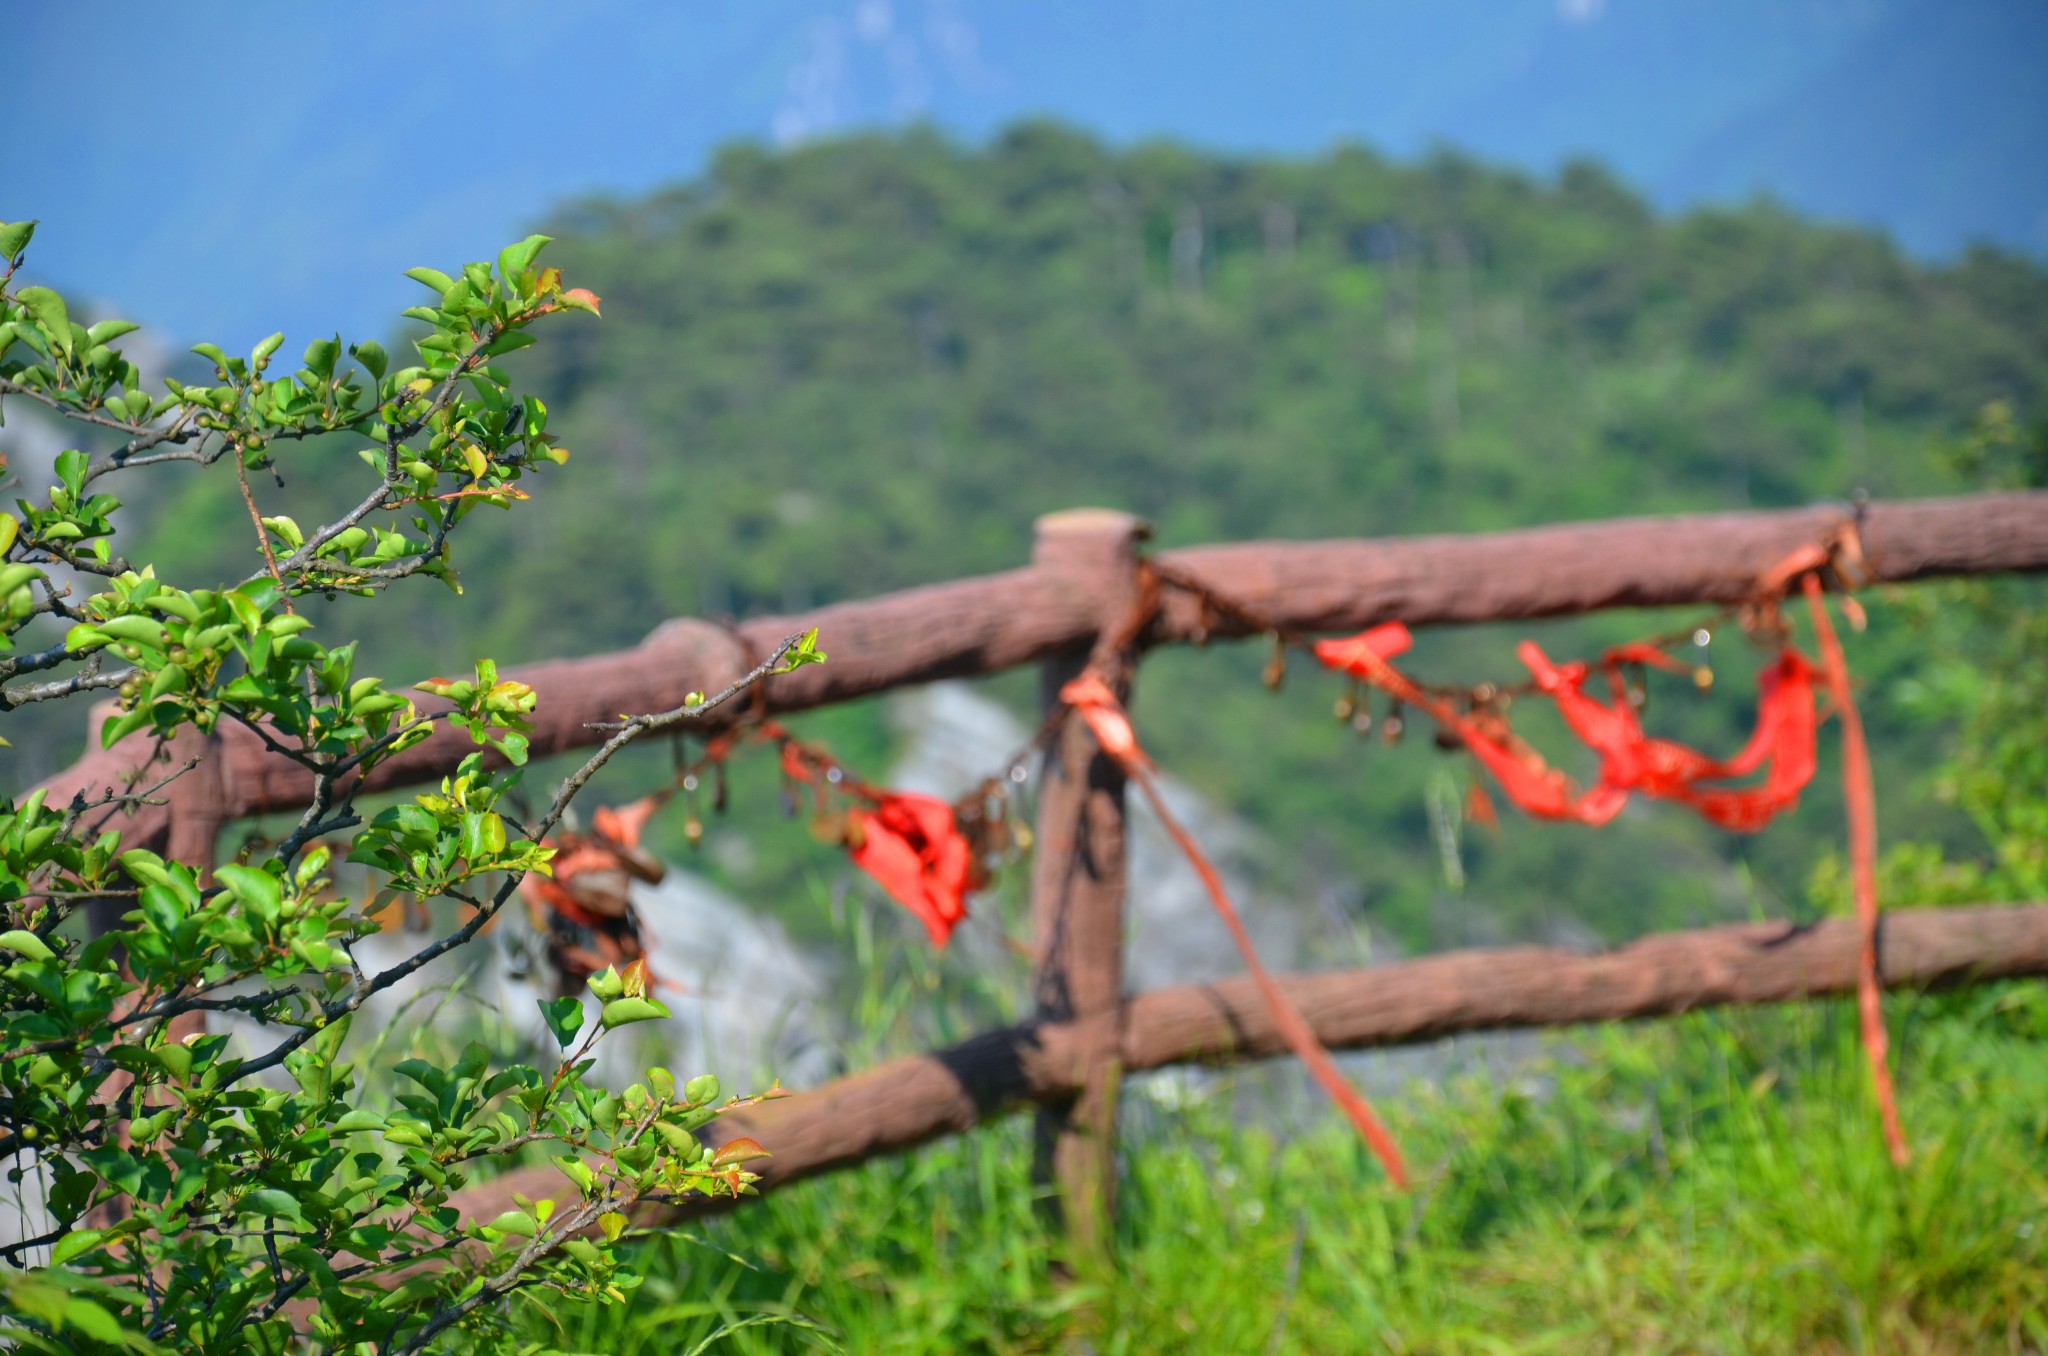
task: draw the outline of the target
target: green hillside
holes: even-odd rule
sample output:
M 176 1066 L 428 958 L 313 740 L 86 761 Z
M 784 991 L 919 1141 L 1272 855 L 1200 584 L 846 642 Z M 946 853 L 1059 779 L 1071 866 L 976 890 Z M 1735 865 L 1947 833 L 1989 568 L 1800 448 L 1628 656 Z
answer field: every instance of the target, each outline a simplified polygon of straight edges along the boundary
M 1231 158 L 1160 144 L 1121 152 L 1056 126 L 1026 125 L 979 149 L 920 133 L 829 142 L 789 152 L 733 147 L 700 179 L 644 200 L 572 203 L 543 223 L 566 274 L 604 296 L 604 323 L 566 328 L 526 355 L 575 459 L 516 520 L 472 533 L 460 560 L 468 599 L 411 594 L 411 622 L 366 646 L 386 672 L 449 669 L 482 652 L 508 660 L 629 644 L 670 614 L 787 609 L 1021 563 L 1036 514 L 1081 503 L 1113 504 L 1150 517 L 1164 546 L 1231 538 L 1377 535 L 1959 490 L 1935 452 L 1994 399 L 2032 420 L 2048 406 L 2048 275 L 2022 259 L 1982 251 L 1941 269 L 1912 264 L 1879 236 L 1809 224 L 1767 204 L 1665 220 L 1596 167 L 1578 166 L 1545 183 L 1448 155 L 1403 165 L 1352 147 L 1312 160 Z M 1612 937 L 1681 921 L 1799 907 L 1811 862 L 1841 831 L 1830 788 L 1765 838 L 1738 841 L 1653 806 L 1600 833 L 1507 820 L 1500 836 L 1465 836 L 1463 904 L 1456 909 L 1426 816 L 1430 784 L 1469 774 L 1418 742 L 1366 751 L 1328 718 L 1335 685 L 1303 673 L 1277 698 L 1256 681 L 1262 655 L 1243 648 L 1155 657 L 1142 680 L 1137 715 L 1165 764 L 1269 832 L 1276 880 L 1316 887 L 1413 947 L 1540 933 L 1578 923 Z M 1882 603 L 1851 657 L 1869 688 L 1888 826 L 1974 850 L 1968 828 L 1925 780 L 1946 731 L 1899 697 L 1927 635 Z M 771 908 L 794 900 L 803 868 L 833 861 L 776 819 L 766 777 L 741 785 L 731 831 L 761 833 L 760 867 L 732 878 Z M 1710 701 L 1662 691 L 1654 717 L 1703 742 L 1740 738 L 1751 659 L 1732 637 L 1714 647 L 1723 681 Z M 1514 630 L 1426 638 L 1417 667 L 1458 677 L 1512 676 Z M 821 727 L 877 772 L 887 738 L 873 709 L 825 716 Z M 1562 650 L 1643 629 L 1644 618 L 1543 627 Z M 238 507 L 207 484 L 225 530 Z M 1020 702 L 1032 689 L 1016 678 L 994 688 Z

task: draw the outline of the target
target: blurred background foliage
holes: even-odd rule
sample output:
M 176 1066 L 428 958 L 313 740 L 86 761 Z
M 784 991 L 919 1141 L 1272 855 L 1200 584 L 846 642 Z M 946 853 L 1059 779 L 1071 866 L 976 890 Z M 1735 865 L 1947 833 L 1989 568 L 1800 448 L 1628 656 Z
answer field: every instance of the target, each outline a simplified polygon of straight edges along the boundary
M 366 664 L 397 676 L 629 646 L 665 617 L 786 611 L 1023 563 L 1037 514 L 1083 503 L 1141 512 L 1165 547 L 1210 541 L 1480 530 L 1584 518 L 1943 493 L 2037 478 L 2048 373 L 2048 273 L 2024 257 L 1980 247 L 1947 264 L 1916 262 L 1875 233 L 1817 224 L 1765 203 L 1664 217 L 1592 162 L 1543 180 L 1446 153 L 1398 163 L 1353 145 L 1310 159 L 1216 155 L 1165 142 L 1116 151 L 1074 129 L 1039 121 L 970 147 L 923 128 L 774 150 L 735 144 L 701 178 L 643 198 L 572 201 L 534 225 L 559 236 L 560 264 L 605 297 L 605 320 L 519 356 L 577 459 L 515 523 L 478 525 L 458 561 L 469 598 L 411 592 L 387 601 L 406 618 L 365 643 Z M 1602 833 L 1527 823 L 1461 835 L 1461 887 L 1428 829 L 1424 789 L 1450 766 L 1422 740 L 1367 748 L 1329 717 L 1335 682 L 1301 671 L 1278 698 L 1258 684 L 1259 646 L 1157 654 L 1144 668 L 1135 711 L 1164 765 L 1264 831 L 1276 881 L 1325 896 L 1402 951 L 1511 938 L 1623 937 L 1654 928 L 1808 909 L 1807 877 L 1840 834 L 1839 801 L 1827 778 L 1769 835 L 1734 839 L 1666 807 L 1638 806 Z M 1851 643 L 1878 751 L 1883 825 L 1964 857 L 1985 855 L 1986 783 L 1934 775 L 1984 682 L 1942 657 L 2040 643 L 2007 627 L 2006 607 L 2038 589 L 2006 582 L 1876 593 L 1871 630 Z M 832 858 L 774 816 L 770 776 L 741 776 L 731 822 L 713 827 L 709 872 L 814 938 L 800 877 Z M 1447 679 L 1513 678 L 1519 634 L 1565 654 L 1690 619 L 1622 616 L 1425 636 L 1416 668 Z M 1710 652 L 1721 680 L 1705 700 L 1678 683 L 1657 691 L 1652 720 L 1712 748 L 1739 743 L 1748 717 L 1752 655 L 1731 627 Z M 177 512 L 219 528 L 178 534 L 158 554 L 181 570 L 228 558 L 238 507 L 194 481 Z M 870 774 L 884 771 L 894 738 L 872 702 L 804 722 Z M 352 448 L 309 448 L 284 474 L 314 485 Z M 666 772 L 652 752 L 600 788 L 623 798 Z M 1014 707 L 1036 700 L 1026 675 L 986 685 Z M 655 828 L 659 847 L 682 847 L 672 815 Z
M 575 458 L 516 519 L 474 521 L 458 561 L 468 598 L 414 589 L 383 599 L 360 668 L 401 678 L 631 645 L 666 617 L 786 611 L 1023 563 L 1037 514 L 1094 502 L 1148 515 L 1160 543 L 1481 530 L 1565 520 L 2040 486 L 2048 479 L 2048 271 L 1992 249 L 1920 263 L 1875 234 L 1806 221 L 1768 203 L 1666 216 L 1591 163 L 1542 180 L 1447 154 L 1396 163 L 1354 146 L 1309 159 L 1217 155 L 1162 143 L 1116 151 L 1070 128 L 1033 122 L 971 147 L 922 129 L 771 150 L 734 145 L 701 178 L 646 197 L 568 202 L 541 220 L 566 271 L 604 296 L 604 318 L 519 356 Z M 1386 1193 L 1339 1125 L 1269 1104 L 1264 1077 L 1136 1083 L 1128 1102 L 1121 1285 L 1053 1287 L 1019 1124 L 991 1129 L 778 1197 L 711 1231 L 648 1243 L 648 1285 L 627 1310 L 531 1309 L 535 1342 L 583 1350 L 997 1350 L 1102 1350 L 2016 1351 L 2048 1348 L 2039 984 L 1891 1000 L 1905 1115 L 1923 1157 L 1903 1178 L 1886 1167 L 1843 1002 L 1556 1034 L 1549 1059 L 1409 1089 L 1386 1104 L 1430 1183 L 1413 1199 Z M 1338 683 L 1300 665 L 1278 696 L 1261 686 L 1262 645 L 1158 653 L 1144 667 L 1133 712 L 1164 767 L 1262 831 L 1267 881 L 1368 930 L 1382 954 L 1506 940 L 1602 940 L 1756 914 L 1804 919 L 1846 905 L 1832 729 L 1807 803 L 1760 838 L 1721 835 L 1668 806 L 1637 806 L 1602 832 L 1518 820 L 1458 835 L 1456 884 L 1428 809 L 1471 775 L 1421 738 L 1364 744 L 1330 717 Z M 2048 611 L 2039 581 L 2000 579 L 1872 591 L 1870 630 L 1848 641 L 1877 758 L 1888 904 L 2048 898 Z M 692 860 L 674 811 L 655 821 L 656 848 L 715 877 L 807 940 L 847 955 L 845 1065 L 922 1047 L 1015 1013 L 1017 977 L 888 943 L 897 920 L 831 894 L 844 859 L 778 815 L 769 759 L 741 758 L 728 817 Z M 1512 678 L 1521 634 L 1563 654 L 1693 621 L 1691 614 L 1627 615 L 1423 635 L 1414 668 L 1444 679 Z M 1714 691 L 1657 685 L 1652 723 L 1711 749 L 1742 739 L 1756 657 L 1731 627 L 1713 642 Z M 151 544 L 167 568 L 226 570 L 243 548 L 241 508 L 212 485 L 174 476 L 140 514 L 202 525 Z M 795 722 L 879 777 L 901 746 L 882 702 L 865 702 Z M 291 453 L 283 474 L 317 494 L 356 450 L 336 442 Z M 39 777 L 74 755 L 69 725 L 18 737 L 17 769 Z M 608 772 L 598 797 L 626 799 L 667 776 L 667 754 L 651 749 Z M 1020 713 L 1037 699 L 1030 674 L 981 684 Z M 985 906 L 1017 932 L 1015 880 Z

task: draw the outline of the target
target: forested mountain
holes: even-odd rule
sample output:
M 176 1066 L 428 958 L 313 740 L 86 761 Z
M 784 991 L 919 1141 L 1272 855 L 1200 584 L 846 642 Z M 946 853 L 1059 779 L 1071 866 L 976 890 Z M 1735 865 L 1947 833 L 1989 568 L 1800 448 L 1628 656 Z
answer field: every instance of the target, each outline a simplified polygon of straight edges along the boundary
M 925 132 L 828 142 L 788 152 L 732 147 L 703 178 L 642 200 L 571 203 L 537 225 L 560 238 L 551 260 L 605 298 L 602 324 L 563 325 L 524 358 L 575 458 L 515 523 L 470 534 L 461 607 L 416 591 L 413 626 L 383 639 L 374 661 L 398 673 L 607 648 L 633 641 L 670 614 L 784 609 L 1021 563 L 1038 513 L 1105 503 L 1149 516 L 1165 546 L 1225 538 L 1377 535 L 1959 489 L 1934 452 L 1992 400 L 2036 420 L 2048 402 L 2048 274 L 2021 258 L 1981 250 L 1943 268 L 1915 264 L 1878 236 L 1810 224 L 1766 205 L 1666 218 L 1591 164 L 1543 182 L 1444 154 L 1410 165 L 1352 147 L 1307 160 L 1223 157 L 1165 144 L 1118 152 L 1062 127 L 1033 123 L 972 150 Z M 1500 837 L 1466 835 L 1466 908 L 1452 909 L 1425 807 L 1449 764 L 1420 746 L 1362 750 L 1327 715 L 1336 687 L 1303 674 L 1278 698 L 1256 682 L 1261 656 L 1243 648 L 1154 659 L 1136 707 L 1166 764 L 1260 824 L 1278 847 L 1276 871 L 1391 925 L 1410 946 L 1585 921 L 1610 934 L 1751 908 L 1798 908 L 1814 847 L 1840 836 L 1830 791 L 1761 841 L 1728 840 L 1662 807 L 1638 807 L 1605 832 L 1507 821 Z M 1921 641 L 1895 609 L 1882 609 L 1856 653 L 1888 764 L 1885 822 L 1966 841 L 1918 773 L 1941 734 L 1890 699 Z M 1709 701 L 1675 693 L 1656 713 L 1700 740 L 1733 742 L 1746 718 L 1748 656 L 1733 638 L 1716 644 L 1722 687 Z M 1475 632 L 1426 643 L 1419 666 L 1471 678 L 1515 674 L 1509 634 Z M 826 723 L 870 760 L 882 756 L 879 721 L 856 713 Z M 1626 618 L 1544 629 L 1565 646 L 1642 627 Z M 728 873 L 778 903 L 794 877 L 766 867 Z M 284 474 L 317 480 L 321 457 L 354 466 L 352 449 L 311 452 Z M 815 861 L 778 830 L 757 862 Z M 773 818 L 766 793 L 736 806 L 737 822 Z M 209 483 L 225 530 L 239 508 Z

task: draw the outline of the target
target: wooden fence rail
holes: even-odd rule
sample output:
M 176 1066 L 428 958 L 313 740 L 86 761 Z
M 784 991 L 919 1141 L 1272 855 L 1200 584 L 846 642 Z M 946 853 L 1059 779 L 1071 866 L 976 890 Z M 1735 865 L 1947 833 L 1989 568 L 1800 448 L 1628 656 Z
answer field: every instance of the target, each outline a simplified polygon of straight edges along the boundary
M 772 1150 L 769 1185 L 922 1142 L 1020 1101 L 1041 1105 L 1039 1146 L 1076 1252 L 1099 1252 L 1112 1202 L 1116 1087 L 1121 1074 L 1186 1060 L 1262 1057 L 1282 1048 L 1248 985 L 1226 983 L 1123 996 L 1121 974 L 1124 887 L 1122 778 L 1070 715 L 1047 751 L 1033 884 L 1036 1010 L 1031 1024 L 876 1069 L 721 1122 L 722 1134 L 752 1133 Z M 1740 603 L 1753 595 L 1759 576 L 1797 549 L 1822 543 L 1853 522 L 1871 582 L 2048 568 L 2048 491 L 1826 508 L 1615 520 L 1498 533 L 1361 541 L 1221 545 L 1162 553 L 1160 574 L 1233 599 L 1268 624 L 1298 633 L 1349 630 L 1392 619 L 1418 626 L 1570 615 L 1608 608 Z M 1032 564 L 1020 570 L 728 626 L 686 619 L 666 623 L 629 651 L 508 668 L 540 697 L 532 754 L 544 756 L 598 743 L 597 722 L 683 705 L 688 693 L 722 688 L 789 634 L 816 626 L 831 660 L 772 681 L 753 710 L 791 712 L 939 679 L 1039 663 L 1050 691 L 1084 661 L 1124 685 L 1145 648 L 1244 634 L 1244 625 L 1182 588 L 1166 587 L 1156 610 L 1134 611 L 1141 524 L 1126 515 L 1089 510 L 1042 519 Z M 1849 925 L 1829 923 L 1803 933 L 1726 929 L 1654 939 L 1607 958 L 1538 951 L 1454 955 L 1381 970 L 1293 978 L 1290 990 L 1329 1046 L 1350 1048 L 1470 1030 L 1648 1015 L 1719 1002 L 1760 1002 L 1847 989 L 1852 971 Z M 169 797 L 116 823 L 132 846 L 166 847 L 207 869 L 221 826 L 250 815 L 302 808 L 313 790 L 307 771 L 269 753 L 251 730 L 228 727 L 178 746 L 203 762 Z M 1887 962 L 1902 982 L 1951 982 L 1972 975 L 2048 973 L 2048 909 L 1902 914 L 1888 924 Z M 370 791 L 439 779 L 475 748 L 464 733 L 448 728 L 376 769 Z M 90 756 L 45 783 L 54 804 L 122 786 L 148 748 L 133 740 Z M 470 1193 L 486 1216 L 512 1191 L 539 1187 L 518 1173 Z
M 1332 542 L 1232 544 L 1161 553 L 1160 560 L 1243 601 L 1273 622 L 1298 631 L 1347 630 L 1395 618 L 1416 626 L 1567 615 L 1608 608 L 1733 603 L 1745 598 L 1759 573 L 1799 546 L 1818 542 L 1852 516 L 1845 509 L 1821 508 L 1609 520 L 1497 533 Z M 541 699 L 532 750 L 536 757 L 595 744 L 592 723 L 681 705 L 690 692 L 718 690 L 789 633 L 817 626 L 832 660 L 777 680 L 765 693 L 770 711 L 801 710 L 945 678 L 978 675 L 1049 660 L 1092 644 L 1102 624 L 1101 594 L 1119 583 L 1071 560 L 1051 559 L 1027 568 L 725 627 L 694 619 L 670 621 L 624 652 L 507 667 L 503 673 L 533 685 Z M 1861 538 L 1873 581 L 1900 582 L 1936 576 L 2048 569 L 2048 490 L 1871 504 L 1862 515 Z M 310 773 L 267 752 L 253 732 L 226 726 L 214 740 L 221 798 L 216 811 L 227 821 L 305 805 L 311 791 Z M 421 784 L 443 776 L 475 747 L 459 731 L 446 730 L 376 769 L 374 790 Z M 95 788 L 119 787 L 145 749 L 132 740 L 85 758 L 46 782 L 53 805 Z M 1206 630 L 1195 602 L 1171 591 L 1141 644 L 1187 643 Z M 120 826 L 131 844 L 162 848 L 169 826 L 169 807 L 147 807 Z M 1236 633 L 1228 618 L 1212 618 L 1206 629 L 1219 637 Z
M 1762 923 L 1658 934 L 1603 954 L 1544 947 L 1473 949 L 1372 968 L 1287 976 L 1281 982 L 1328 1048 L 1355 1049 L 1409 1044 L 1460 1034 L 1668 1016 L 1716 1006 L 1764 1004 L 1853 993 L 1858 935 L 1853 919 L 1835 917 L 1809 926 Z M 775 1157 L 760 1164 L 763 1191 L 905 1150 L 1030 1104 L 1059 1104 L 1082 1091 L 1105 1028 L 1122 1071 L 1133 1073 L 1187 1063 L 1218 1064 L 1286 1055 L 1288 1049 L 1248 980 L 1235 979 L 1155 990 L 1127 999 L 1116 1013 L 1084 1023 L 1028 1023 L 984 1033 L 947 1049 L 889 1061 L 818 1088 L 731 1114 L 712 1127 L 720 1140 L 747 1134 L 772 1147 Z M 1888 988 L 1925 989 L 2048 974 L 2048 903 L 1895 910 L 1882 921 L 1882 971 Z M 521 1170 L 468 1188 L 453 1198 L 466 1217 L 488 1219 L 511 1206 L 514 1192 L 533 1197 L 560 1191 L 558 1172 L 547 1167 Z M 728 1208 L 730 1201 L 648 1208 L 641 1222 L 658 1225 Z

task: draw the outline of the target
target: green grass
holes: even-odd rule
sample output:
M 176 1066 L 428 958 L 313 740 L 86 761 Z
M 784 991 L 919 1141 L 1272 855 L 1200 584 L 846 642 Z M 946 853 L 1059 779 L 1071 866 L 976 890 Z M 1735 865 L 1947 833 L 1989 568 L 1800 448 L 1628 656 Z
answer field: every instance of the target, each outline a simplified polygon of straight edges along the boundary
M 784 1351 L 991 1352 L 1960 1352 L 2048 1350 L 2048 1061 L 2048 986 L 2019 984 L 1891 1001 L 1906 1119 L 1919 1155 L 1906 1173 L 1892 1171 L 1877 1133 L 1848 1005 L 1825 1003 L 1569 1032 L 1509 1087 L 1472 1077 L 1385 1100 L 1422 1181 L 1413 1196 L 1391 1192 L 1334 1117 L 1278 1134 L 1244 1102 L 1260 1079 L 1225 1080 L 1188 1106 L 1129 1089 L 1115 1272 L 1061 1285 L 1047 1278 L 1058 1245 L 1037 1211 L 1023 1119 L 787 1191 L 693 1234 L 649 1239 L 637 1253 L 646 1281 L 626 1306 L 577 1308 L 530 1301 L 522 1318 L 534 1342 L 586 1352 Z

